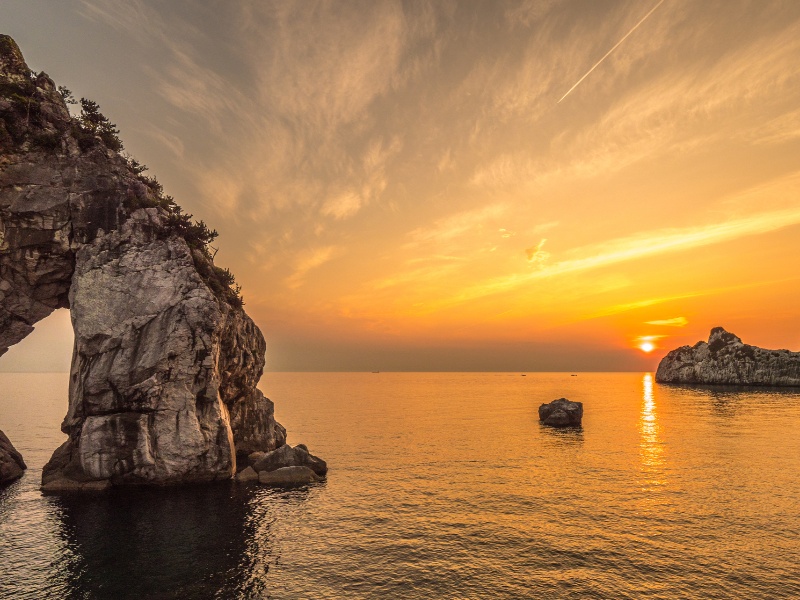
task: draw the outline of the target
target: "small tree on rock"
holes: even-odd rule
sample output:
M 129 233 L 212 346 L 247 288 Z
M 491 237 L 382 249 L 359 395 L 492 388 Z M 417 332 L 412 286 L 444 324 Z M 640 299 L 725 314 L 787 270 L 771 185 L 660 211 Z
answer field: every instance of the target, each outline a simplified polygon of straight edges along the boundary
M 122 151 L 123 145 L 118 135 L 119 131 L 112 122 L 100 112 L 98 103 L 82 97 L 80 101 L 82 111 L 79 120 L 80 124 L 83 129 L 97 136 L 102 140 L 106 147 L 117 152 Z

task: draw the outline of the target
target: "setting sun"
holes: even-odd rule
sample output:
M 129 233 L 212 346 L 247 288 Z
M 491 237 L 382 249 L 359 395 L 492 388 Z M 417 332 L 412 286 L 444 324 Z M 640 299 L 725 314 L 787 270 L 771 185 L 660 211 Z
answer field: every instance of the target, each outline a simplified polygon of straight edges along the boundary
M 654 350 L 655 348 L 654 344 L 650 342 L 645 342 L 641 344 L 640 343 L 639 348 L 644 352 L 648 353 Z

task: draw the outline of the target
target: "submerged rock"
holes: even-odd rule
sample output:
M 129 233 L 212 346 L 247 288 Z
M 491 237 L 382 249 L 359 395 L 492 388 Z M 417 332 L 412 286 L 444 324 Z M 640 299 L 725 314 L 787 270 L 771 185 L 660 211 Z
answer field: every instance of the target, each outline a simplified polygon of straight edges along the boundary
M 557 427 L 580 426 L 583 413 L 583 406 L 581 402 L 574 402 L 564 398 L 560 398 L 549 403 L 543 404 L 538 409 L 540 421 L 546 425 Z
M 188 219 L 154 180 L 142 175 L 137 163 L 120 155 L 121 141 L 106 130 L 94 131 L 70 115 L 63 97 L 47 74 L 32 75 L 12 38 L 0 35 L 0 355 L 31 332 L 34 324 L 58 308 L 70 308 L 75 340 L 70 376 L 69 407 L 61 429 L 70 436 L 43 470 L 43 485 L 52 489 L 99 487 L 102 480 L 116 485 L 200 482 L 231 478 L 236 471 L 236 455 L 272 451 L 286 444 L 286 430 L 274 420 L 274 405 L 256 387 L 263 370 L 266 344 L 260 330 L 245 312 L 229 272 L 216 266 L 206 246 L 208 229 Z
M 24 471 L 27 467 L 20 453 L 14 447 L 6 435 L 0 430 L 0 487 L 3 487 L 20 478 L 24 473 Z
M 303 485 L 320 481 L 320 477 L 311 469 L 305 466 L 289 466 L 270 471 L 259 472 L 258 481 L 263 484 L 279 486 L 286 486 Z
M 655 377 L 656 382 L 663 383 L 746 385 L 753 386 L 800 386 L 800 352 L 792 352 L 788 350 L 770 350 L 744 344 L 740 338 L 721 327 L 717 327 L 711 330 L 708 342 L 701 341 L 693 346 L 684 346 L 671 351 L 660 361 Z

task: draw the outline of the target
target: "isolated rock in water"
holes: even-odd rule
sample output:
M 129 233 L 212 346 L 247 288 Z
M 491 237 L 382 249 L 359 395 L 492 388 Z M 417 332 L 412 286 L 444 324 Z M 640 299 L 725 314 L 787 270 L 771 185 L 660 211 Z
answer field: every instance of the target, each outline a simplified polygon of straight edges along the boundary
M 0 355 L 31 332 L 34 324 L 58 308 L 70 308 L 75 340 L 70 377 L 69 408 L 61 429 L 70 436 L 43 471 L 43 484 L 51 489 L 73 487 L 101 487 L 106 480 L 118 484 L 164 484 L 229 479 L 236 471 L 236 453 L 269 452 L 285 444 L 286 430 L 274 420 L 274 406 L 256 387 L 263 370 L 266 344 L 260 331 L 243 309 L 229 273 L 214 265 L 203 236 L 209 231 L 190 221 L 162 191 L 158 182 L 143 175 L 137 164 L 119 154 L 121 142 L 106 129 L 93 130 L 71 116 L 61 95 L 47 74 L 32 75 L 12 38 L 0 35 Z
M 583 413 L 583 406 L 581 402 L 574 402 L 564 398 L 560 398 L 549 403 L 541 405 L 538 410 L 540 420 L 543 424 L 556 427 L 576 426 L 580 426 Z
M 670 352 L 660 361 L 655 378 L 658 383 L 710 384 L 747 385 L 756 386 L 800 386 L 800 352 L 791 352 L 787 350 L 770 350 L 744 344 L 740 338 L 719 326 L 711 330 L 708 342 L 699 342 L 693 346 L 683 346 Z
M 315 456 L 311 455 L 305 445 L 299 444 L 293 448 L 289 445 L 285 445 L 271 452 L 267 453 L 253 464 L 253 469 L 259 473 L 273 471 L 281 468 L 293 466 L 304 466 L 309 468 L 317 474 L 321 476 L 327 474 L 327 465 L 325 461 Z
M 286 486 L 303 485 L 320 481 L 318 476 L 311 468 L 304 466 L 290 466 L 271 471 L 259 472 L 258 481 L 263 484 L 281 486 Z
M 7 485 L 21 477 L 27 467 L 20 453 L 15 449 L 6 435 L 0 430 L 0 487 Z

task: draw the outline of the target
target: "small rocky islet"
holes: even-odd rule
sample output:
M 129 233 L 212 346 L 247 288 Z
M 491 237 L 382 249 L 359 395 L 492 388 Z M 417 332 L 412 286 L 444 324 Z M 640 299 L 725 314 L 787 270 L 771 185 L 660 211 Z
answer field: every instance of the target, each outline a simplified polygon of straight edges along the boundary
M 711 329 L 708 342 L 700 341 L 693 346 L 684 346 L 671 351 L 660 361 L 655 377 L 657 383 L 734 385 L 747 386 L 800 386 L 800 353 L 787 350 L 772 350 L 746 344 L 737 336 L 721 327 Z M 554 427 L 580 426 L 583 414 L 583 404 L 562 398 L 540 405 L 538 412 L 542 424 Z
M 281 455 L 289 461 L 265 472 L 272 473 L 284 468 L 309 468 L 319 478 L 318 458 L 297 458 L 307 448 L 286 446 L 286 430 L 274 419 L 274 405 L 257 387 L 265 362 L 266 341 L 246 311 L 232 273 L 216 265 L 208 245 L 217 233 L 185 213 L 137 161 L 125 155 L 116 128 L 91 101 L 81 99 L 81 115 L 72 117 L 66 102 L 74 102 L 71 93 L 42 72 L 31 72 L 13 38 L 0 34 L 0 355 L 31 333 L 34 325 L 58 308 L 69 308 L 75 336 L 67 413 L 61 428 L 68 438 L 43 469 L 42 488 L 45 492 L 99 491 L 115 486 L 203 483 L 233 479 L 239 464 L 255 452 L 271 453 L 286 447 Z M 3 447 L 2 463 L 11 476 L 16 476 L 22 458 Z
M 715 327 L 711 331 L 707 342 L 699 341 L 693 346 L 684 346 L 671 351 L 659 362 L 654 381 L 660 383 L 691 384 L 707 384 L 753 386 L 800 386 L 800 352 L 793 352 L 785 349 L 775 350 L 765 349 L 743 343 L 739 337 L 721 327 Z
M 561 398 L 541 405 L 538 410 L 539 418 L 542 424 L 554 427 L 577 427 L 581 426 L 583 411 L 583 404 L 580 402 L 571 401 L 565 398 Z

